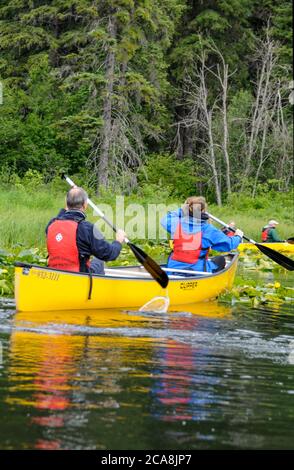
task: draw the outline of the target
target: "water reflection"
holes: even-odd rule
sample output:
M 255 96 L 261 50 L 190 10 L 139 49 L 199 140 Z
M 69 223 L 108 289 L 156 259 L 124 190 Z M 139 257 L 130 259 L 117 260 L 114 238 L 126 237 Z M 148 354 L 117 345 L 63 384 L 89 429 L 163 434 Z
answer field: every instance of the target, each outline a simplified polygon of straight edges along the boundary
M 43 438 L 38 437 L 34 442 L 34 447 L 40 449 L 58 449 L 64 447 L 63 435 L 71 422 L 84 423 L 85 413 L 98 409 L 105 410 L 109 418 L 109 410 L 118 410 L 122 406 L 129 406 L 120 396 L 123 390 L 122 380 L 133 374 L 148 378 L 153 375 L 152 366 L 156 365 L 154 388 L 150 385 L 151 395 L 156 393 L 163 406 L 172 406 L 172 412 L 164 411 L 156 417 L 167 421 L 171 419 L 192 419 L 192 412 L 189 408 L 193 370 L 197 353 L 191 346 L 168 338 L 154 340 L 141 334 L 148 329 L 152 336 L 159 332 L 191 332 L 197 329 L 199 320 L 195 313 L 220 318 L 230 315 L 231 310 L 212 303 L 205 306 L 194 306 L 190 308 L 194 313 L 181 311 L 165 315 L 142 314 L 138 312 L 101 311 L 93 312 L 49 312 L 17 313 L 14 318 L 10 343 L 9 366 L 8 374 L 10 381 L 6 403 L 11 406 L 23 407 L 34 410 L 29 420 L 31 424 L 43 430 Z M 137 331 L 140 337 L 128 336 L 130 331 Z M 46 438 L 46 434 L 51 436 L 53 429 L 55 438 Z M 142 392 L 141 388 L 135 387 L 136 392 Z M 119 335 L 114 338 L 115 330 Z M 127 335 L 121 336 L 123 330 Z M 143 390 L 148 394 L 148 388 Z M 57 433 L 61 438 L 56 439 Z
M 31 417 L 30 422 L 43 428 L 61 428 L 65 426 L 65 415 L 57 412 L 65 411 L 71 404 L 71 379 L 75 372 L 79 353 L 86 339 L 82 337 L 75 337 L 39 335 L 29 332 L 15 331 L 11 337 L 10 361 L 9 366 L 10 383 L 9 392 L 6 402 L 10 405 L 16 405 L 28 408 L 34 408 L 39 411 L 36 416 Z M 62 443 L 58 440 L 36 439 L 35 447 L 39 449 L 59 449 Z M 47 412 L 46 416 L 43 412 Z
M 292 365 L 286 365 L 291 340 L 289 322 L 291 314 L 283 314 L 269 308 L 264 312 L 257 309 L 221 306 L 215 302 L 200 305 L 180 306 L 167 314 L 111 311 L 43 312 L 9 314 L 6 310 L 0 320 L 0 335 L 9 349 L 5 361 L 5 376 L 0 377 L 0 411 L 2 418 L 0 429 L 0 444 L 2 448 L 75 449 L 191 448 L 265 446 L 273 441 L 277 446 L 281 438 L 274 435 L 283 428 L 284 446 L 291 442 L 290 423 L 294 416 L 289 404 L 294 392 Z
M 87 335 L 91 328 L 111 328 L 137 324 L 135 315 L 125 314 L 123 319 L 120 312 L 94 312 L 91 316 L 84 312 L 65 312 L 41 313 L 19 313 L 15 315 L 11 337 L 8 372 L 9 380 L 8 394 L 5 401 L 11 407 L 21 407 L 31 411 L 26 426 L 39 427 L 38 437 L 33 441 L 33 447 L 40 449 L 53 449 L 66 448 L 68 444 L 68 431 L 72 428 L 84 427 L 88 419 L 87 414 L 97 410 L 104 410 L 106 417 L 113 410 L 119 409 L 120 405 L 116 397 L 121 393 L 120 379 L 131 369 L 131 349 L 134 345 L 134 339 L 105 336 Z M 139 342 L 143 340 L 145 353 L 151 341 L 136 339 L 137 347 Z M 75 326 L 74 332 L 70 329 Z M 133 358 L 134 364 L 137 358 Z
M 156 380 L 152 391 L 155 399 L 160 403 L 156 405 L 155 412 L 156 417 L 168 422 L 176 421 L 205 420 L 209 415 L 209 410 L 206 405 L 214 403 L 214 385 L 218 383 L 220 379 L 209 374 L 208 350 L 204 347 L 195 347 L 192 341 L 190 344 L 179 341 L 171 340 L 167 340 L 165 343 L 155 349 L 156 361 L 157 367 L 155 375 Z M 198 331 L 201 326 L 199 318 L 192 316 L 190 318 L 183 320 L 176 318 L 170 320 L 170 327 L 181 331 L 185 330 L 191 332 Z M 213 335 L 215 332 L 215 325 L 207 322 L 206 327 Z M 223 316 L 230 312 L 224 307 L 219 313 Z M 216 311 L 212 309 L 209 316 L 211 317 Z M 205 391 L 200 390 L 205 383 Z M 195 387 L 196 379 L 199 384 Z

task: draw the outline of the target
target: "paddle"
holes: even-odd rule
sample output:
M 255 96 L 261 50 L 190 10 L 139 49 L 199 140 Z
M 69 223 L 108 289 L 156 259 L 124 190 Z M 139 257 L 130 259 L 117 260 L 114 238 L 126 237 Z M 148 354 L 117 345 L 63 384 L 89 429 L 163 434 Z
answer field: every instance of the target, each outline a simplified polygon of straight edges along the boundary
M 137 259 L 157 282 L 164 288 L 167 287 L 169 280 L 168 276 L 158 264 L 151 258 L 141 249 L 132 243 L 125 237 L 125 242 L 130 248 L 133 253 Z M 108 220 L 103 212 L 88 198 L 88 203 L 99 216 L 111 227 L 114 232 L 118 232 L 117 231 L 116 227 Z M 67 176 L 63 174 L 62 178 L 66 180 L 68 184 L 72 187 L 76 186 L 74 182 Z
M 282 266 L 286 269 L 290 271 L 294 271 L 294 261 L 290 258 L 270 248 L 258 243 L 253 240 L 248 238 L 245 236 L 243 236 L 244 239 L 253 244 L 264 254 L 270 258 L 278 264 Z M 215 221 L 221 225 L 226 227 L 235 232 L 236 230 L 231 227 L 230 227 L 225 223 L 219 219 L 208 213 L 207 212 L 208 217 Z

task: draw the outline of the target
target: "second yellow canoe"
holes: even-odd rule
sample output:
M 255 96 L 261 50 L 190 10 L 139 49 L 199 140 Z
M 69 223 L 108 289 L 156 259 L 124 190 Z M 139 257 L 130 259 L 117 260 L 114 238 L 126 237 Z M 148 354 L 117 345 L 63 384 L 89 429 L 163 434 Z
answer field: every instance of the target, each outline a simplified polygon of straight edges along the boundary
M 278 243 L 260 243 L 260 244 L 277 251 L 280 252 L 290 253 L 294 253 L 294 244 L 292 244 L 285 242 L 281 243 L 277 242 Z M 238 250 L 242 252 L 243 251 L 247 250 L 258 251 L 258 249 L 254 244 L 250 243 L 242 243 L 238 246 Z

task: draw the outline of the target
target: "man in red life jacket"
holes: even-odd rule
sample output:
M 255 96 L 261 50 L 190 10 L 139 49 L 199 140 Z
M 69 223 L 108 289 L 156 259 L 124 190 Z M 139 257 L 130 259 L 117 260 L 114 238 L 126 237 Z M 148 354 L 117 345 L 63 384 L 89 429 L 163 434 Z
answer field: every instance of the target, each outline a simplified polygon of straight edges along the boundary
M 274 220 L 270 220 L 267 225 L 262 228 L 262 232 L 261 236 L 262 242 L 272 243 L 279 242 L 283 242 L 286 240 L 281 240 L 278 236 L 276 229 L 276 227 L 279 223 L 278 222 Z
M 46 229 L 48 256 L 49 254 L 48 266 L 53 268 L 67 271 L 82 272 L 104 273 L 104 261 L 111 261 L 116 259 L 119 255 L 126 235 L 124 231 L 118 230 L 116 234 L 116 240 L 111 243 L 106 242 L 102 235 L 93 224 L 85 220 L 86 218 L 85 212 L 87 208 L 88 195 L 82 188 L 74 187 L 68 191 L 66 199 L 66 209 L 61 209 L 58 215 L 49 222 Z M 95 257 L 90 264 L 90 259 L 91 255 Z
M 235 236 L 235 231 L 229 229 L 231 228 L 236 229 L 236 225 L 234 221 L 232 221 L 227 225 L 230 227 L 224 227 L 222 230 L 222 232 L 226 235 L 230 237 Z

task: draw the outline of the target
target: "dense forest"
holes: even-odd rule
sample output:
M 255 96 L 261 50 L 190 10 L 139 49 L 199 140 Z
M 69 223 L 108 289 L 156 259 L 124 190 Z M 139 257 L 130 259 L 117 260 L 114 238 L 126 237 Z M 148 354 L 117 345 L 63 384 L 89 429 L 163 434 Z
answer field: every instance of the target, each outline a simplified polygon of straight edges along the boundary
M 103 186 L 112 191 L 130 193 L 147 184 L 155 190 L 167 189 L 171 196 L 198 192 L 221 205 L 233 193 L 246 192 L 252 196 L 269 189 L 288 192 L 293 174 L 291 89 L 292 83 L 292 0 L 0 0 L 0 75 L 2 94 L 0 108 L 1 179 L 24 175 L 31 170 L 39 171 L 47 182 L 63 170 L 82 175 L 98 194 Z

